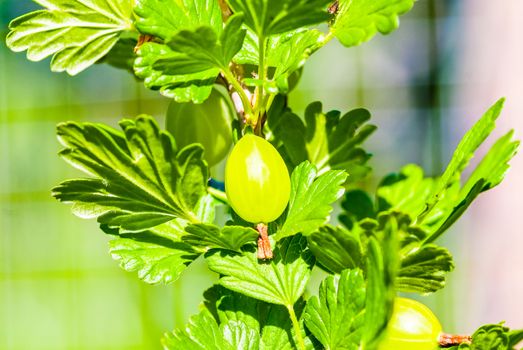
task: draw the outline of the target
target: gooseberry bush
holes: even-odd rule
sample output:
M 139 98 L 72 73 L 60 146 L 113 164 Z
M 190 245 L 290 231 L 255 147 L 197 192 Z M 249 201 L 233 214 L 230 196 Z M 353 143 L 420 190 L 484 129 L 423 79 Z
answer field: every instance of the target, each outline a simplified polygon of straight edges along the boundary
M 402 292 L 430 294 L 444 287 L 447 274 L 454 269 L 452 255 L 436 242 L 459 218 L 478 195 L 500 184 L 519 145 L 511 131 L 497 140 L 474 169 L 468 169 L 471 157 L 493 130 L 504 100 L 496 101 L 462 139 L 443 174 L 427 178 L 419 166 L 411 164 L 384 178 L 372 195 L 358 187 L 371 170 L 363 143 L 375 131 L 370 112 L 362 108 L 344 112 L 323 110 L 320 102 L 310 103 L 302 117 L 294 114 L 287 104 L 288 94 L 296 85 L 307 59 L 333 39 L 348 47 L 360 45 L 378 33 L 387 34 L 398 27 L 398 17 L 411 9 L 415 0 L 33 0 L 43 7 L 11 21 L 7 44 L 13 51 L 27 51 L 27 58 L 36 61 L 52 56 L 50 70 L 75 75 L 97 63 L 106 63 L 134 74 L 144 85 L 171 100 L 164 131 L 150 115 L 120 121 L 120 131 L 102 124 L 66 122 L 57 125 L 58 140 L 64 147 L 59 156 L 88 176 L 64 181 L 51 191 L 55 199 L 71 204 L 74 215 L 97 220 L 102 231 L 111 237 L 108 251 L 124 270 L 135 272 L 147 284 L 173 283 L 193 261 L 202 255 L 209 269 L 219 274 L 219 283 L 205 291 L 199 313 L 191 318 L 185 328 L 167 332 L 161 341 L 165 349 L 336 349 L 427 350 L 443 347 L 466 349 L 514 349 L 523 338 L 523 331 L 511 331 L 501 323 L 482 326 L 471 336 L 444 334 L 437 318 L 421 303 L 396 296 Z M 317 292 L 305 293 L 313 267 L 328 273 Z M 335 203 L 342 203 L 338 220 L 330 217 Z M 214 166 L 226 158 L 224 177 Z M 224 207 L 228 218 L 217 217 L 217 207 Z

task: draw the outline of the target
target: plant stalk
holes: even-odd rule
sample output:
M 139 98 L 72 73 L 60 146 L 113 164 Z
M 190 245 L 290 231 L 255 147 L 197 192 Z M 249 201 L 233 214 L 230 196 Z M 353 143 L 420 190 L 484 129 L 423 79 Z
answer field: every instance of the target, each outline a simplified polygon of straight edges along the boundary
M 225 69 L 223 69 L 222 72 L 227 81 L 231 84 L 238 94 L 243 104 L 244 109 L 245 113 L 249 116 L 253 116 L 253 111 L 250 99 L 249 98 L 236 78 L 229 68 Z
M 291 319 L 298 343 L 298 348 L 301 350 L 306 350 L 304 340 L 302 336 L 301 329 L 300 325 L 294 310 L 293 305 L 286 305 L 287 308 Z
M 259 234 L 258 242 L 258 248 L 257 255 L 258 259 L 264 260 L 273 258 L 273 254 L 270 241 L 268 235 L 268 226 L 263 223 L 259 223 L 256 227 Z
M 459 345 L 463 343 L 470 343 L 471 341 L 471 336 L 467 335 L 456 335 L 444 333 L 441 333 L 438 338 L 438 342 L 441 347 L 450 347 Z

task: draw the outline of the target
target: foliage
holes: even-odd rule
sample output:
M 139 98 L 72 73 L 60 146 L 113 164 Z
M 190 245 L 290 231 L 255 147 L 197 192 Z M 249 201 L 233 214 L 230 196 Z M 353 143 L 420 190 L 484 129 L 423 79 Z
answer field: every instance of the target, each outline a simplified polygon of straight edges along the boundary
M 58 155 L 88 177 L 66 180 L 52 190 L 53 197 L 72 206 L 73 213 L 82 218 L 96 218 L 102 231 L 110 236 L 109 252 L 124 270 L 135 272 L 147 284 L 174 282 L 191 262 L 203 255 L 209 269 L 219 274 L 219 284 L 207 290 L 200 313 L 192 317 L 185 329 L 167 333 L 162 340 L 164 349 L 376 349 L 387 327 L 397 292 L 431 293 L 445 287 L 446 275 L 455 267 L 450 251 L 434 243 L 449 229 L 480 194 L 500 184 L 519 146 L 511 131 L 496 141 L 472 172 L 468 168 L 471 157 L 492 132 L 503 107 L 503 98 L 495 103 L 463 137 L 443 174 L 427 178 L 421 167 L 411 164 L 384 178 L 371 196 L 359 184 L 371 171 L 363 144 L 376 130 L 368 110 L 360 108 L 346 112 L 324 111 L 320 102 L 310 103 L 302 119 L 287 106 L 288 95 L 308 58 L 335 37 L 346 47 L 360 45 L 378 33 L 386 34 L 398 28 L 399 16 L 411 10 L 414 0 L 226 0 L 147 0 L 125 1 L 101 0 L 34 0 L 44 8 L 24 15 L 10 22 L 7 44 L 13 51 L 26 51 L 29 60 L 41 60 L 52 55 L 51 69 L 75 75 L 96 63 L 106 63 L 133 73 L 147 87 L 181 103 L 202 103 L 209 98 L 214 85 L 223 85 L 229 93 L 223 106 L 236 106 L 235 118 L 224 130 L 233 130 L 235 142 L 248 133 L 266 138 L 274 147 L 276 156 L 284 160 L 277 176 L 289 171 L 291 187 L 286 210 L 273 222 L 247 223 L 233 213 L 226 193 L 237 192 L 248 213 L 275 194 L 262 192 L 263 183 L 248 188 L 261 198 L 258 203 L 243 203 L 246 184 L 231 180 L 224 192 L 215 179 L 209 180 L 210 169 L 204 157 L 204 142 L 179 147 L 171 133 L 161 130 L 154 118 L 146 115 L 120 121 L 120 131 L 103 124 L 68 122 L 58 124 L 57 135 L 64 148 Z M 459 344 L 459 349 L 513 349 L 523 337 L 523 331 L 511 331 L 501 324 L 483 326 L 472 336 L 472 344 Z M 317 294 L 309 295 L 305 290 L 315 265 L 327 273 Z M 265 180 L 271 169 L 265 163 L 252 171 L 258 179 Z M 232 215 L 225 227 L 223 218 L 215 218 L 219 205 Z M 258 260 L 256 243 L 274 251 Z M 331 217 L 334 205 L 341 198 L 338 222 Z M 254 146 L 251 154 L 265 150 Z M 210 134 L 218 130 L 206 125 Z

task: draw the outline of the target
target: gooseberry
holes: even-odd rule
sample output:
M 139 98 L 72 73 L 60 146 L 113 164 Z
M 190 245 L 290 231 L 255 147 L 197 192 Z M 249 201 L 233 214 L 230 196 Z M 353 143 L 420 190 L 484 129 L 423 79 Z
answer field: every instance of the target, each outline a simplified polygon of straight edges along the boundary
M 395 300 L 393 313 L 389 322 L 386 333 L 378 348 L 380 350 L 433 350 L 439 348 L 438 339 L 442 331 L 442 327 L 439 321 L 429 308 L 417 301 L 410 299 L 398 297 Z
M 227 197 L 231 206 L 238 215 L 245 220 L 252 223 L 268 223 L 277 219 L 284 211 L 289 200 L 290 192 L 290 180 L 286 165 L 278 152 L 269 142 L 262 138 L 248 133 L 240 139 L 231 152 L 226 162 L 225 175 L 225 188 Z
M 232 144 L 232 138 L 231 123 L 234 117 L 234 112 L 224 93 L 214 88 L 209 98 L 200 104 L 171 102 L 168 108 L 166 119 L 166 129 L 174 136 L 177 146 L 181 148 L 194 143 L 198 143 L 202 145 L 205 151 L 204 156 L 209 166 L 212 166 L 220 162 L 227 154 Z

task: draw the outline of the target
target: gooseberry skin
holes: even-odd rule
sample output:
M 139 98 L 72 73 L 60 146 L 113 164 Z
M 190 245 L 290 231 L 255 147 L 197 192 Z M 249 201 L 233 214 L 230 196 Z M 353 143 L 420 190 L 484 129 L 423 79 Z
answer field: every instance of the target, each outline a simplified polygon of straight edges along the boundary
M 439 349 L 438 338 L 442 331 L 442 327 L 439 321 L 429 308 L 417 301 L 410 299 L 397 297 L 395 300 L 393 313 L 388 325 L 386 333 L 377 350 L 432 350 Z
M 232 138 L 231 123 L 234 117 L 234 113 L 224 95 L 216 89 L 213 89 L 210 97 L 201 104 L 187 103 L 179 103 L 172 101 L 169 106 L 166 117 L 166 129 L 174 136 L 177 146 L 181 148 L 194 143 L 198 143 L 203 146 L 205 151 L 204 155 L 209 167 L 213 166 L 220 162 L 227 154 L 232 144 Z
M 288 203 L 290 195 L 290 180 L 287 168 L 282 158 L 278 152 L 269 142 L 262 138 L 248 133 L 237 142 L 227 159 L 225 171 L 225 190 L 230 205 L 239 216 L 250 223 L 268 223 L 277 219 L 284 211 Z

